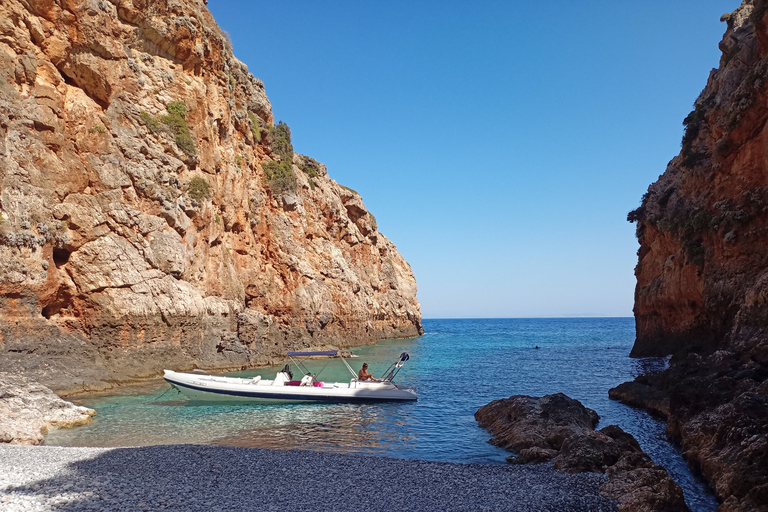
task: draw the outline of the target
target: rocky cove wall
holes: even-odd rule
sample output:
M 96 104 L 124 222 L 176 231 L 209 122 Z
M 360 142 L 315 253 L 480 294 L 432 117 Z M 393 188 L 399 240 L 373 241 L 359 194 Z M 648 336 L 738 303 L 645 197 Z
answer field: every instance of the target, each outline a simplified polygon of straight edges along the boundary
M 667 419 L 667 435 L 679 443 L 689 464 L 707 479 L 721 503 L 719 511 L 768 511 L 768 261 L 768 33 L 768 1 L 745 0 L 737 10 L 722 17 L 728 26 L 720 46 L 722 53 L 719 68 L 711 72 L 706 86 L 686 118 L 682 149 L 655 183 L 651 184 L 638 209 L 629 213 L 629 221 L 636 221 L 639 244 L 634 312 L 638 336 L 631 354 L 638 357 L 672 355 L 668 371 L 646 375 L 612 389 L 609 396 L 658 413 Z
M 630 213 L 630 220 L 637 221 L 637 232 L 640 245 L 636 270 L 635 316 L 637 323 L 637 339 L 633 355 L 667 355 L 683 350 L 714 350 L 726 344 L 742 343 L 764 331 L 768 317 L 768 251 L 763 250 L 768 242 L 768 161 L 768 29 L 764 18 L 765 2 L 748 0 L 736 12 L 723 16 L 728 26 L 720 46 L 722 53 L 719 69 L 712 70 L 707 84 L 684 122 L 686 127 L 681 153 L 670 162 L 665 172 L 649 188 L 639 208 Z
M 324 165 L 279 145 L 270 104 L 261 81 L 234 57 L 229 42 L 200 0 L 33 1 L 5 0 L 0 8 L 0 371 L 23 373 L 61 393 L 100 389 L 119 382 L 156 374 L 164 367 L 226 369 L 278 362 L 287 349 L 355 346 L 384 338 L 416 336 L 422 332 L 414 273 L 393 244 L 382 234 L 358 194 L 332 181 Z M 291 179 L 288 187 L 276 187 L 269 171 L 282 162 Z M 175 105 L 185 111 L 171 119 Z

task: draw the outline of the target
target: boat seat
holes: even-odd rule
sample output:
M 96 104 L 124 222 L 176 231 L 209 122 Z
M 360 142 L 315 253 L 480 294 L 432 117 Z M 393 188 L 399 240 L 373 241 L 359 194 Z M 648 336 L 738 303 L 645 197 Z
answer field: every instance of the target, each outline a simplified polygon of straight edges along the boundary
M 277 373 L 275 378 L 273 382 L 272 383 L 273 386 L 279 386 L 288 384 L 290 380 L 290 376 L 285 372 L 282 371 Z
M 262 377 L 260 376 L 255 376 L 255 377 L 251 379 L 251 384 L 256 384 L 260 381 Z

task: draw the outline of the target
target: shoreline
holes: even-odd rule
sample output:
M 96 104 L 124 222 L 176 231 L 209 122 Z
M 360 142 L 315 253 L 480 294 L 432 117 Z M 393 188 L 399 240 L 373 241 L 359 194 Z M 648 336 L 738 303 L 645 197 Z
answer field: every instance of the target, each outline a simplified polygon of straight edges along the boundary
M 370 510 L 520 510 L 616 511 L 616 502 L 600 495 L 598 489 L 607 476 L 593 473 L 571 474 L 555 470 L 549 463 L 531 466 L 469 464 L 386 458 L 362 455 L 294 450 L 278 450 L 205 445 L 166 445 L 132 448 L 85 448 L 13 445 L 0 445 L 0 509 L 11 511 L 78 510 L 141 510 L 182 509 L 186 511 L 221 510 L 267 510 L 357 511 L 363 508 Z

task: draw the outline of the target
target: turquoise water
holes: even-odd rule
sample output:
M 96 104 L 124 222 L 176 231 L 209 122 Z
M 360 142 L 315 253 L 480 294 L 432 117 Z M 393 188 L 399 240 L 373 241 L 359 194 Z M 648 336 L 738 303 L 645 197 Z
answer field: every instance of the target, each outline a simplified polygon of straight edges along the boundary
M 508 453 L 487 443 L 488 433 L 478 427 L 473 415 L 478 408 L 492 400 L 518 394 L 538 396 L 561 391 L 597 411 L 601 418 L 599 427 L 615 423 L 634 435 L 655 461 L 665 467 L 685 491 L 687 504 L 695 511 L 716 510 L 714 500 L 688 470 L 679 453 L 664 437 L 664 425 L 644 412 L 608 399 L 607 389 L 643 373 L 662 369 L 667 364 L 663 358 L 633 359 L 628 357 L 634 338 L 633 318 L 577 318 L 573 319 L 507 319 L 423 320 L 427 334 L 412 340 L 387 340 L 353 350 L 361 357 L 348 360 L 356 371 L 365 360 L 377 377 L 403 350 L 412 355 L 395 382 L 414 387 L 420 397 L 416 403 L 231 405 L 190 402 L 164 383 L 123 390 L 129 394 L 87 398 L 79 401 L 99 412 L 92 424 L 72 429 L 50 432 L 45 444 L 77 446 L 130 446 L 177 443 L 198 443 L 275 448 L 343 451 L 410 459 L 503 464 Z M 345 381 L 352 377 L 340 361 L 331 360 L 319 380 Z M 236 375 L 273 378 L 277 368 L 265 368 Z M 312 371 L 318 371 L 328 360 L 310 361 Z

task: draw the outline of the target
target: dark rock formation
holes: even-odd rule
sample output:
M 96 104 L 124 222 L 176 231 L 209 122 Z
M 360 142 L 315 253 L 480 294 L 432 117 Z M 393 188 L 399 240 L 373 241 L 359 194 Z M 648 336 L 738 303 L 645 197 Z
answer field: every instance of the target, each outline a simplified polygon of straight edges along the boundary
M 324 165 L 293 151 L 288 126 L 275 123 L 263 83 L 233 56 L 231 45 L 201 0 L 118 0 L 99 2 L 56 2 L 33 0 L 5 0 L 0 3 L 0 370 L 22 371 L 60 392 L 94 389 L 158 373 L 163 367 L 229 369 L 276 362 L 289 349 L 351 346 L 372 343 L 381 338 L 416 336 L 422 332 L 414 275 L 392 242 L 382 235 L 359 195 L 331 180 Z
M 580 402 L 560 393 L 539 398 L 521 395 L 494 401 L 482 407 L 474 415 L 481 427 L 488 429 L 493 437 L 489 442 L 516 453 L 507 459 L 512 463 L 537 463 L 553 461 L 555 468 L 570 472 L 593 472 L 606 473 L 610 478 L 600 489 L 602 495 L 617 500 L 621 512 L 687 511 L 682 492 L 663 467 L 656 465 L 642 450 L 633 436 L 613 424 L 595 432 L 599 417 L 596 412 L 583 406 Z
M 661 356 L 673 354 L 668 371 L 640 377 L 633 383 L 613 388 L 609 396 L 666 416 L 668 437 L 679 442 L 690 466 L 700 471 L 722 502 L 721 510 L 768 510 L 768 383 L 768 211 L 768 16 L 768 0 L 745 0 L 737 10 L 722 17 L 728 26 L 719 48 L 723 51 L 718 69 L 712 71 L 706 86 L 683 123 L 686 127 L 680 154 L 671 161 L 663 175 L 649 187 L 640 207 L 629 214 L 629 221 L 636 221 L 639 246 L 634 309 L 638 334 L 632 356 Z

